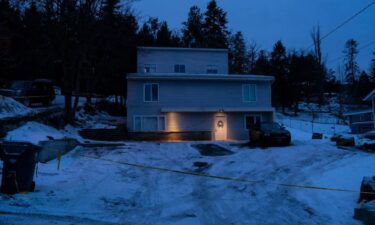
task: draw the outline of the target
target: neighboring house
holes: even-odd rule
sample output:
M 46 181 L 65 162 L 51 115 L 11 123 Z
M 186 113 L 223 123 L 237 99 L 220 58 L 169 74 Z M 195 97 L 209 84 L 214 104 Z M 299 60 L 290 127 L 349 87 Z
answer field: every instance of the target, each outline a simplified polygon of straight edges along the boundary
M 349 125 L 352 133 L 354 134 L 358 134 L 365 133 L 374 129 L 374 123 L 373 110 L 371 109 L 367 109 L 365 110 L 357 111 L 346 113 L 343 115 L 349 118 Z
M 139 47 L 138 52 L 138 73 L 128 75 L 127 123 L 129 132 L 137 133 L 146 132 L 156 132 L 153 134 L 188 132 L 209 132 L 212 140 L 241 140 L 248 139 L 248 130 L 258 121 L 274 121 L 274 110 L 271 105 L 271 85 L 274 79 L 272 76 L 250 75 L 228 75 L 228 51 L 224 49 L 163 48 L 153 47 Z
M 372 103 L 372 111 L 373 123 L 373 127 L 375 127 L 375 118 L 374 120 L 375 116 L 375 88 L 373 91 L 366 96 L 363 100 L 366 101 L 371 101 Z

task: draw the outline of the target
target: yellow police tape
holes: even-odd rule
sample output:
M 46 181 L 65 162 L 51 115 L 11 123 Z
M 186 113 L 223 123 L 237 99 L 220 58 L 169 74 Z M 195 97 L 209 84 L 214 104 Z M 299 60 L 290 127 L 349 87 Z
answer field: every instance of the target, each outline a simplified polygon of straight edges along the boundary
M 131 163 L 125 162 L 116 161 L 108 159 L 104 159 L 99 157 L 89 156 L 80 154 L 80 156 L 87 158 L 104 161 L 136 167 L 146 169 L 156 170 L 160 171 L 169 172 L 187 175 L 202 177 L 206 177 L 208 178 L 224 180 L 237 182 L 254 183 L 266 183 L 275 185 L 280 186 L 295 188 L 306 189 L 322 190 L 327 191 L 348 192 L 353 193 L 357 193 L 375 195 L 375 193 L 373 192 L 364 192 L 345 189 L 332 188 L 322 187 L 303 185 L 288 184 L 282 183 L 270 182 L 266 182 L 259 180 L 251 180 L 239 178 L 235 178 L 220 176 L 197 173 L 185 171 L 176 170 L 172 169 L 155 167 L 151 166 Z

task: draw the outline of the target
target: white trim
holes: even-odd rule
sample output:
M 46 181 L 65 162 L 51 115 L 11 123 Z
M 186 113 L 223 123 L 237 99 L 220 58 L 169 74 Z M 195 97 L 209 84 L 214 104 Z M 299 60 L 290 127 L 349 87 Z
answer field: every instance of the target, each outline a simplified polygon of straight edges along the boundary
M 155 103 L 159 102 L 159 83 L 144 83 L 143 86 L 143 101 L 146 103 L 157 102 Z M 146 93 L 145 91 L 146 85 L 151 85 L 151 101 L 146 101 Z M 157 95 L 157 101 L 152 101 L 152 85 L 157 85 L 157 90 L 158 88 Z
M 274 108 L 270 107 L 163 107 L 165 108 L 161 108 L 161 112 L 270 112 L 274 113 Z
M 166 116 L 162 115 L 134 115 L 133 118 L 133 131 L 144 132 L 143 127 L 143 118 L 152 118 L 156 117 L 157 119 L 157 130 L 155 131 L 166 131 L 167 129 L 167 125 Z M 137 117 L 139 117 L 141 120 L 141 129 L 139 130 L 136 129 L 136 125 L 135 122 Z M 159 122 L 160 118 L 164 118 L 164 130 L 160 129 L 159 124 Z M 150 132 L 152 132 L 151 130 Z
M 275 81 L 273 76 L 251 75 L 241 75 L 219 74 L 200 74 L 166 73 L 146 73 L 148 74 L 140 73 L 132 73 L 127 75 L 127 79 L 130 80 L 213 80 L 236 81 L 258 81 L 271 82 Z
M 252 103 L 257 102 L 257 97 L 258 99 L 257 92 L 257 85 L 255 84 L 242 84 L 242 102 L 247 103 Z M 255 100 L 253 101 L 247 101 L 243 98 L 245 98 L 244 91 L 244 90 L 246 86 L 254 86 L 255 94 Z
M 260 122 L 263 122 L 263 114 L 248 114 L 244 115 L 244 128 L 247 132 L 249 129 L 247 129 L 246 124 L 246 117 L 253 116 L 254 117 L 258 116 L 256 117 L 260 117 Z

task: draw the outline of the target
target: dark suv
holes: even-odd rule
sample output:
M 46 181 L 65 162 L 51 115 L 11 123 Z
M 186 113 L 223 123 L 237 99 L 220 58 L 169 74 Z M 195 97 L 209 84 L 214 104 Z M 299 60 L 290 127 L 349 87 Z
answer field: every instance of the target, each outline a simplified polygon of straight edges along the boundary
M 290 145 L 291 141 L 291 135 L 289 131 L 279 124 L 274 122 L 269 122 L 271 123 L 259 123 L 254 125 L 253 129 L 250 129 L 249 134 L 250 142 L 253 144 L 259 144 L 263 146 L 268 146 L 272 145 L 281 146 L 286 146 Z
M 25 81 L 21 80 L 13 81 L 10 85 L 8 89 L 0 89 L 0 95 L 11 97 L 21 102 L 27 106 L 29 106 L 34 103 L 41 103 L 45 106 L 50 105 L 55 98 L 55 92 L 51 81 L 44 79 L 39 79 L 32 81 Z

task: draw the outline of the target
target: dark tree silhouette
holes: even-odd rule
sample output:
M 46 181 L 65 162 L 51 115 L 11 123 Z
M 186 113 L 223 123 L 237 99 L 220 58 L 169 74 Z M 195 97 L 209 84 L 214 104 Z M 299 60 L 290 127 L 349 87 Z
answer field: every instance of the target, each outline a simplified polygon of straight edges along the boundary
M 204 38 L 203 29 L 203 15 L 200 10 L 201 9 L 197 6 L 192 6 L 194 7 L 191 7 L 189 12 L 187 21 L 183 22 L 182 35 L 183 44 L 185 47 L 189 47 L 196 48 L 203 47 Z
M 228 48 L 228 40 L 229 32 L 227 26 L 228 21 L 227 20 L 227 16 L 225 11 L 218 6 L 216 1 L 213 0 L 208 3 L 207 10 L 204 15 L 205 15 L 203 28 L 204 38 L 204 42 L 203 46 L 210 48 Z
M 345 73 L 346 81 L 349 85 L 353 86 L 357 78 L 359 72 L 359 68 L 356 59 L 358 53 L 357 49 L 358 45 L 357 41 L 353 39 L 349 39 L 346 43 L 344 52 L 345 56 Z
M 241 32 L 237 32 L 234 36 L 232 36 L 230 40 L 229 51 L 229 55 L 230 67 L 229 69 L 231 74 L 244 74 L 247 72 L 248 62 L 247 54 L 247 50 L 244 38 Z
M 288 92 L 284 90 L 288 90 L 287 73 L 288 65 L 288 61 L 285 48 L 281 41 L 277 41 L 274 46 L 271 54 L 271 58 L 270 62 L 271 72 L 275 77 L 274 87 L 273 94 L 273 99 L 276 104 L 282 107 L 283 113 L 285 110 L 285 108 L 288 104 Z

